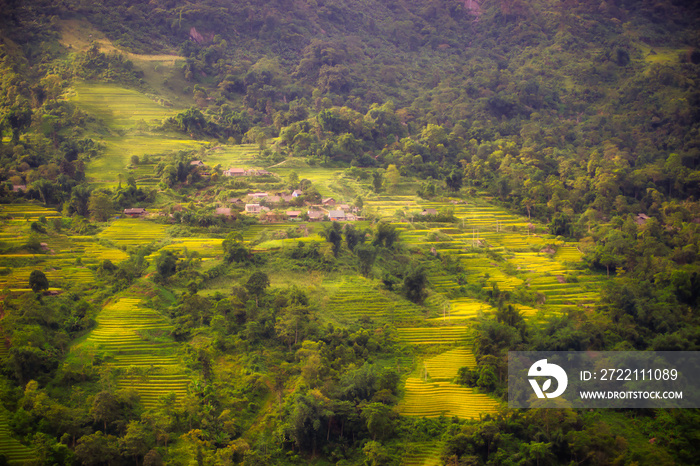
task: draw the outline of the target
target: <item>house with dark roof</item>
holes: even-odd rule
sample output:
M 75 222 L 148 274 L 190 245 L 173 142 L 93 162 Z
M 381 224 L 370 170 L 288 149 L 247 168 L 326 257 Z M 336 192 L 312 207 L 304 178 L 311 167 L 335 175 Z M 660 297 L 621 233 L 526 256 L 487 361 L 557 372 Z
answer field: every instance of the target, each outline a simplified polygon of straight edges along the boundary
M 336 202 L 334 198 L 324 198 L 326 199 L 322 199 L 322 204 L 325 205 L 335 205 Z
M 291 220 L 295 220 L 299 219 L 301 215 L 301 211 L 287 211 L 286 214 L 287 218 Z
M 203 161 L 199 160 L 193 160 L 195 161 L 191 161 L 190 164 L 192 166 L 204 166 L 204 165 Z

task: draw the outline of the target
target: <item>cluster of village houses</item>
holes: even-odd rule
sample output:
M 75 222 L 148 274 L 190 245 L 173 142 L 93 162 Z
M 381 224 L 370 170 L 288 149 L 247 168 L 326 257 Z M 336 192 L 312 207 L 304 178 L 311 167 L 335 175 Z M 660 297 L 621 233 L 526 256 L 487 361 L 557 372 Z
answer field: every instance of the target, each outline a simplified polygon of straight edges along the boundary
M 219 207 L 215 210 L 217 215 L 230 216 L 241 208 L 245 214 L 258 216 L 262 222 L 271 223 L 306 220 L 311 221 L 359 221 L 365 219 L 357 207 L 339 203 L 333 198 L 323 198 L 321 203 L 316 205 L 306 202 L 303 210 L 283 210 L 290 205 L 299 205 L 299 202 L 294 200 L 304 195 L 301 190 L 295 190 L 290 193 L 282 193 L 272 194 L 265 192 L 250 192 L 243 198 L 232 198 L 227 201 L 229 205 L 237 207 Z M 259 169 L 230 168 L 223 172 L 224 176 L 240 177 L 274 175 L 268 171 Z M 145 208 L 130 208 L 123 211 L 124 215 L 128 217 L 144 217 L 147 213 Z M 424 209 L 421 215 L 436 215 L 437 211 L 433 209 Z M 197 160 L 190 163 L 195 166 L 204 166 L 202 161 Z
M 359 214 L 359 208 L 345 204 L 337 204 L 335 198 L 323 198 L 321 204 L 315 205 L 306 205 L 303 210 L 280 210 L 286 205 L 303 195 L 302 191 L 296 190 L 289 194 L 271 194 L 264 192 L 257 192 L 249 193 L 244 199 L 236 198 L 228 199 L 229 203 L 243 208 L 244 212 L 249 215 L 258 215 L 263 222 L 274 223 L 307 219 L 311 221 L 322 221 L 326 219 L 333 221 L 350 221 L 365 220 Z M 216 212 L 220 215 L 231 215 L 231 207 L 219 207 Z

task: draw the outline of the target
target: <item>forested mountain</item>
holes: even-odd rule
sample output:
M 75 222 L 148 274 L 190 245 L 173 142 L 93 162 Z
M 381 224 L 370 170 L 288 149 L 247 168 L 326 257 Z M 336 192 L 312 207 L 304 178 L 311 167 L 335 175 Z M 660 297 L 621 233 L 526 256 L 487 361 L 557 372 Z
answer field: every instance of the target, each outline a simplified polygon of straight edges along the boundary
M 0 236 L 2 359 L 0 428 L 34 449 L 33 459 L 42 464 L 291 464 L 408 464 L 406 445 L 441 444 L 435 459 L 450 464 L 604 464 L 693 463 L 697 453 L 698 415 L 694 410 L 630 412 L 518 411 L 501 408 L 478 422 L 445 418 L 413 420 L 397 413 L 416 359 L 435 357 L 439 349 L 407 349 L 399 320 L 429 327 L 450 300 L 478 300 L 495 312 L 465 325 L 477 367 L 459 372 L 458 382 L 502 400 L 507 350 L 699 350 L 700 277 L 700 5 L 690 0 L 327 0 L 154 0 L 150 1 L 0 0 L 0 196 L 8 233 Z M 225 219 L 218 209 L 253 190 L 305 192 L 288 210 L 334 195 L 363 209 L 372 224 L 289 229 L 281 235 L 237 211 Z M 522 231 L 541 233 L 547 247 L 506 245 L 483 252 L 475 238 L 458 252 L 480 256 L 489 271 L 484 277 L 447 252 L 444 244 L 469 233 L 461 203 L 481 208 L 483 200 L 531 223 Z M 546 296 L 512 259 L 512 253 L 567 249 L 580 253 L 575 274 L 556 276 L 560 283 L 600 279 L 595 301 L 550 315 Z M 88 356 L 87 348 L 123 344 L 103 329 L 117 323 L 155 345 L 148 358 L 167 357 L 153 374 L 107 353 Z M 252 165 L 272 170 L 255 181 L 227 179 L 216 153 L 242 149 L 251 150 Z M 407 313 L 347 321 L 343 300 L 363 306 L 350 287 L 370 301 Z M 59 296 L 42 296 L 49 284 L 41 271 L 19 293 L 9 278 L 41 266 L 51 278 L 65 272 Z M 113 222 L 113 214 L 137 206 L 165 214 L 145 227 Z M 87 251 L 74 263 L 54 267 L 40 258 L 54 242 L 70 252 Z M 154 377 L 172 390 L 172 398 L 148 401 L 138 389 Z M 27 205 L 42 206 L 35 222 L 13 223 Z M 518 306 L 541 310 L 545 317 L 526 318 Z M 408 213 L 407 204 L 448 208 Z M 427 237 L 419 248 L 408 242 L 418 230 Z M 94 280 L 66 279 L 88 268 Z M 172 247 L 186 237 L 195 252 Z M 140 233 L 138 239 L 118 230 L 126 225 Z M 215 161 L 205 171 L 195 160 Z M 274 242 L 300 238 L 292 247 Z M 439 279 L 456 283 L 448 292 Z

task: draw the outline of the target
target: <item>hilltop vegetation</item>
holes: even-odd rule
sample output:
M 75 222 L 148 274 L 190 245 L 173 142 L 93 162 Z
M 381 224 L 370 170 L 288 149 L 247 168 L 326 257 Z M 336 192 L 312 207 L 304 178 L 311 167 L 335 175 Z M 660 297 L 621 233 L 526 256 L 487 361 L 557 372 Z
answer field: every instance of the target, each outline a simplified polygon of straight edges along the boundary
M 700 44 L 698 4 L 691 1 L 428 0 L 160 1 L 0 0 L 0 408 L 0 459 L 48 464 L 501 464 L 656 464 L 693 463 L 697 457 L 698 413 L 693 410 L 508 410 L 504 405 L 508 350 L 695 350 L 699 349 L 700 249 Z M 307 206 L 328 197 L 350 205 L 360 219 L 351 223 L 311 222 Z M 245 214 L 240 200 L 255 192 L 288 195 L 297 189 L 302 196 L 285 202 L 259 201 L 271 214 Z M 115 218 L 131 207 L 146 208 L 146 219 Z M 227 176 L 225 170 L 236 167 L 265 172 L 254 176 Z M 300 221 L 273 223 L 300 208 Z

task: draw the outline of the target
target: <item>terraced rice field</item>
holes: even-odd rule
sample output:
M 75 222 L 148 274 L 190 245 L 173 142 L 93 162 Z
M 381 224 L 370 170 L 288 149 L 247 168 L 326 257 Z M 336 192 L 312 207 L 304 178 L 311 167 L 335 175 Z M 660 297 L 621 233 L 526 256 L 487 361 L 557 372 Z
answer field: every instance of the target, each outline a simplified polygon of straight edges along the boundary
M 513 291 L 522 286 L 539 293 L 544 297 L 541 309 L 547 312 L 563 312 L 567 307 L 592 304 L 599 296 L 594 286 L 602 278 L 591 275 L 582 274 L 580 270 L 582 254 L 575 243 L 565 243 L 551 235 L 533 234 L 529 220 L 509 213 L 502 209 L 479 200 L 434 202 L 417 202 L 414 196 L 382 196 L 365 202 L 386 218 L 397 219 L 396 210 L 416 214 L 425 209 L 432 208 L 438 211 L 452 210 L 459 221 L 453 224 L 396 222 L 392 224 L 399 229 L 403 244 L 423 249 L 430 248 L 439 254 L 453 257 L 459 260 L 466 272 L 468 282 L 485 281 L 485 289 L 490 290 L 494 281 L 501 291 Z M 488 304 L 468 298 L 457 298 L 449 299 L 445 296 L 443 301 L 449 301 L 447 320 L 462 320 L 475 318 L 492 310 Z M 430 282 L 433 290 L 445 295 L 461 287 L 454 276 L 444 274 L 440 269 L 430 273 Z M 441 300 L 439 306 L 432 306 L 434 321 L 445 320 L 442 316 L 444 304 Z M 485 247 L 500 254 L 505 261 L 498 261 L 485 254 Z M 549 245 L 555 245 L 558 251 L 552 255 L 538 251 Z M 564 277 L 573 275 L 580 277 L 577 282 L 563 283 Z M 524 312 L 526 316 L 533 316 L 541 310 L 529 307 Z
M 559 247 L 554 257 L 557 261 L 565 263 L 580 263 L 582 259 L 583 255 L 577 246 L 573 244 L 566 244 Z
M 400 340 L 408 344 L 420 345 L 435 344 L 444 344 L 465 343 L 471 341 L 472 337 L 471 327 L 467 326 L 442 326 L 438 327 L 418 327 L 412 328 L 406 327 L 398 328 L 397 332 Z
M 143 219 L 135 219 L 126 218 L 115 220 L 97 236 L 101 238 L 107 239 L 119 245 L 129 245 L 133 246 L 147 244 L 160 241 L 166 236 L 167 225 L 159 224 Z
M 24 266 L 15 266 L 11 268 L 11 273 L 6 275 L 0 275 L 0 289 L 7 287 L 13 290 L 29 290 L 28 282 L 31 272 L 35 270 L 40 270 L 44 272 L 49 282 L 50 290 L 61 288 L 68 282 L 77 283 L 91 283 L 94 279 L 93 271 L 84 266 L 76 266 L 73 261 L 67 263 L 56 260 L 52 260 L 47 262 L 36 265 Z
M 130 163 L 131 156 L 135 155 L 139 156 L 159 154 L 179 151 L 197 149 L 203 146 L 203 142 L 186 138 L 178 134 L 146 133 L 139 133 L 105 137 L 99 140 L 105 147 L 104 154 L 90 161 L 86 169 L 86 176 L 91 184 L 96 185 L 117 186 L 119 174 L 128 174 L 127 167 Z M 144 184 L 154 186 L 156 181 L 152 179 Z
M 290 238 L 271 240 L 258 244 L 252 248 L 254 252 L 272 250 L 292 247 L 296 247 L 299 242 L 306 243 L 315 242 L 320 243 L 324 243 L 325 239 L 317 235 L 312 235 L 312 236 L 297 238 Z
M 453 350 L 447 351 L 437 356 L 424 360 L 424 366 L 428 377 L 433 380 L 446 380 L 451 381 L 457 375 L 458 371 L 461 367 L 468 367 L 472 368 L 476 367 L 476 360 L 472 351 L 464 346 Z
M 162 123 L 163 119 L 177 114 L 178 109 L 167 108 L 137 91 L 115 85 L 91 83 L 89 84 L 78 84 L 73 87 L 73 93 L 69 95 L 69 99 L 92 114 L 106 121 L 113 127 L 121 129 L 130 129 L 140 121 Z
M 493 307 L 486 303 L 475 299 L 463 297 L 449 299 L 449 305 L 437 309 L 438 316 L 428 320 L 440 322 L 443 321 L 449 321 L 473 319 L 479 318 L 494 311 Z
M 218 238 L 176 238 L 172 239 L 172 243 L 165 246 L 158 251 L 149 256 L 150 259 L 154 259 L 159 255 L 161 250 L 170 250 L 183 255 L 186 249 L 190 253 L 195 252 L 202 258 L 209 259 L 222 256 L 223 252 L 222 243 L 224 239 Z
M 412 443 L 404 445 L 404 453 L 401 460 L 401 466 L 439 466 L 443 464 L 441 460 L 441 454 L 443 446 L 441 443 L 431 442 L 426 442 L 422 443 Z
M 55 218 L 60 218 L 61 214 L 57 210 L 33 204 L 0 204 L 0 217 L 8 217 L 20 222 L 29 222 L 36 221 L 42 216 L 48 219 Z
M 407 378 L 405 386 L 405 395 L 399 406 L 399 410 L 402 415 L 424 417 L 455 416 L 465 419 L 477 419 L 486 414 L 494 414 L 497 410 L 499 403 L 489 396 L 476 393 L 473 389 L 460 386 L 447 382 L 426 382 L 418 378 Z
M 137 91 L 114 85 L 92 83 L 75 85 L 67 98 L 89 113 L 105 121 L 111 129 L 120 130 L 122 134 L 104 137 L 98 134 L 93 137 L 105 146 L 105 153 L 100 157 L 91 161 L 86 170 L 86 176 L 91 183 L 98 184 L 117 185 L 118 175 L 126 173 L 132 155 L 158 154 L 172 151 L 194 149 L 201 147 L 203 142 L 189 139 L 179 134 L 150 133 L 144 125 L 161 125 L 164 119 L 176 115 L 181 109 L 169 108 Z
M 180 365 L 175 343 L 169 337 L 170 325 L 158 312 L 141 306 L 139 297 L 122 297 L 117 301 L 105 307 L 96 318 L 97 326 L 75 350 L 86 351 L 104 355 L 107 364 L 125 371 L 127 375 L 119 379 L 118 386 L 123 389 L 134 389 L 139 393 L 142 404 L 148 407 L 156 404 L 158 398 L 171 392 L 181 396 L 187 393 L 189 379 Z
M 10 464 L 24 464 L 25 461 L 29 461 L 33 459 L 34 455 L 33 451 L 29 448 L 23 445 L 18 441 L 12 437 L 8 423 L 8 414 L 4 408 L 0 407 L 0 455 L 4 455 L 8 460 Z
M 357 322 L 363 319 L 369 319 L 387 322 L 397 322 L 414 321 L 422 315 L 421 308 L 406 300 L 395 298 L 391 299 L 377 289 L 371 281 L 363 277 L 345 277 L 341 283 L 324 283 L 324 286 L 336 288 L 324 308 L 333 316 L 341 322 Z
M 231 168 L 263 168 L 256 159 L 259 154 L 259 149 L 257 144 L 243 144 L 232 146 L 220 146 L 208 149 L 200 159 L 208 166 L 213 167 L 220 165 L 223 170 Z M 250 180 L 251 178 L 245 177 L 244 180 Z

